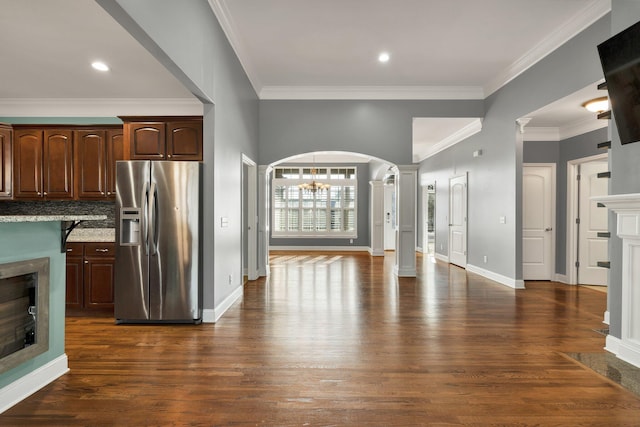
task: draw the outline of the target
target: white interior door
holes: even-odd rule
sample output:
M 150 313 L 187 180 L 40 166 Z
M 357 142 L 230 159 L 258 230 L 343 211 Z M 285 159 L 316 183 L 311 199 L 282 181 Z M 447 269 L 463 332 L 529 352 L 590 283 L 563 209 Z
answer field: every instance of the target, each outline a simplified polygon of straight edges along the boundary
M 608 232 L 608 209 L 601 207 L 597 207 L 597 203 L 589 199 L 594 196 L 608 195 L 608 178 L 598 178 L 597 174 L 608 170 L 608 161 L 592 161 L 580 165 L 579 198 L 579 213 L 578 250 L 578 284 L 608 285 L 607 268 L 597 267 L 597 261 L 608 261 L 608 239 L 604 237 L 598 237 L 597 232 Z
M 384 185 L 384 250 L 396 250 L 396 237 L 395 192 L 395 185 L 391 184 Z
M 450 218 L 449 225 L 449 259 L 450 263 L 466 268 L 467 258 L 467 176 L 465 175 L 450 179 L 450 210 L 449 214 Z
M 555 188 L 555 167 L 551 165 L 524 165 L 523 170 L 523 239 L 522 243 L 523 255 L 523 280 L 551 280 L 555 267 L 553 244 L 553 236 Z

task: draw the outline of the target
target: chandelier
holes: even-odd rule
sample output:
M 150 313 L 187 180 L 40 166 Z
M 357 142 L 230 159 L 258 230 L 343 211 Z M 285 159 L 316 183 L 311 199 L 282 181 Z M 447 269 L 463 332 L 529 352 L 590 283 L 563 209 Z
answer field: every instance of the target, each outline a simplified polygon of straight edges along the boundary
M 315 193 L 319 191 L 323 191 L 327 190 L 331 187 L 330 184 L 316 181 L 317 168 L 313 167 L 311 169 L 312 181 L 310 182 L 299 184 L 298 187 L 300 190 L 312 193 Z

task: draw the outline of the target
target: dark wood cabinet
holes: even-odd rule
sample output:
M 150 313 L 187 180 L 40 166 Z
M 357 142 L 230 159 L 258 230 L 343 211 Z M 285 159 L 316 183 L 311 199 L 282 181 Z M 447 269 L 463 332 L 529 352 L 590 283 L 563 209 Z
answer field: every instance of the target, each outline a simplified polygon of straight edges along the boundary
M 84 313 L 94 311 L 112 313 L 114 300 L 114 276 L 115 254 L 115 244 L 110 242 L 106 243 L 68 243 L 66 269 L 67 273 L 66 284 L 66 305 L 69 314 Z
M 168 160 L 201 161 L 203 153 L 203 126 L 202 117 L 121 117 L 124 123 L 124 134 L 130 148 L 130 159 L 135 160 Z
M 123 133 L 121 129 L 94 129 L 90 130 L 74 130 L 75 148 L 76 190 L 78 199 L 115 199 L 115 161 L 127 159 L 128 151 L 124 147 Z
M 12 199 L 12 178 L 13 174 L 12 167 L 13 160 L 12 147 L 13 144 L 12 127 L 0 124 L 0 199 Z
M 14 134 L 14 155 L 13 159 L 14 171 L 14 198 L 19 199 L 72 199 L 74 195 L 73 187 L 73 144 L 72 131 L 65 129 L 15 129 Z

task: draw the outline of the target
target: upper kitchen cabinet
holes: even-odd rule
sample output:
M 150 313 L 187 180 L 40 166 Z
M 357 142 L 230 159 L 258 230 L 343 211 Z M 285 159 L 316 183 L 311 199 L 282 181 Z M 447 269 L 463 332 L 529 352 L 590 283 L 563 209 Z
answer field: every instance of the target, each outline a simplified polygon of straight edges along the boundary
M 12 155 L 12 128 L 6 125 L 0 124 L 0 199 L 12 199 L 12 164 L 13 160 Z
M 14 130 L 14 198 L 19 199 L 73 199 L 73 138 L 72 131 L 68 129 L 21 129 Z
M 190 116 L 182 116 L 180 117 L 121 117 L 124 123 L 124 132 L 125 138 L 130 148 L 130 159 L 135 160 L 177 160 L 202 161 L 203 134 L 202 117 Z
M 74 130 L 75 151 L 76 191 L 79 199 L 115 199 L 115 161 L 128 159 L 129 150 L 125 148 L 122 127 L 104 128 Z

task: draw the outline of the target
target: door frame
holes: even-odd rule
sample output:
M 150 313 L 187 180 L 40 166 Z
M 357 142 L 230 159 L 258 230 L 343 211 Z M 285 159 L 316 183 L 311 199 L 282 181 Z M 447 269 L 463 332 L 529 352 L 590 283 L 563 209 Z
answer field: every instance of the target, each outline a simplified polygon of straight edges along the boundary
M 551 211 L 550 221 L 551 223 L 551 246 L 550 257 L 551 263 L 549 276 L 549 280 L 556 280 L 556 220 L 557 208 L 556 204 L 557 192 L 557 163 L 523 163 L 523 182 L 524 180 L 524 171 L 526 167 L 546 167 L 550 168 L 551 174 L 551 190 L 550 194 L 549 207 Z M 523 203 L 524 201 L 524 190 L 523 192 Z M 524 212 L 522 214 L 524 217 Z
M 257 164 L 243 153 L 241 161 L 241 176 L 244 180 L 244 168 L 247 167 L 247 183 L 246 187 L 247 195 L 241 197 L 242 212 L 243 216 L 246 208 L 247 230 L 242 230 L 241 237 L 241 246 L 243 249 L 241 252 L 241 264 L 244 268 L 244 251 L 247 250 L 247 276 L 248 280 L 255 280 L 259 277 L 258 273 L 257 256 L 258 247 L 257 244 L 257 230 L 258 226 L 257 205 Z M 247 248 L 245 248 L 244 237 L 246 231 L 247 235 Z M 241 186 L 243 192 L 245 188 L 244 181 Z M 244 204 L 245 198 L 247 202 L 245 207 Z
M 578 227 L 576 220 L 579 209 L 578 202 L 578 192 L 577 177 L 578 166 L 581 164 L 609 158 L 608 153 L 605 153 L 568 161 L 567 164 L 567 211 L 566 226 L 567 230 L 566 243 L 566 280 L 558 280 L 571 285 L 577 285 L 577 272 L 575 267 L 577 260 L 577 247 Z

